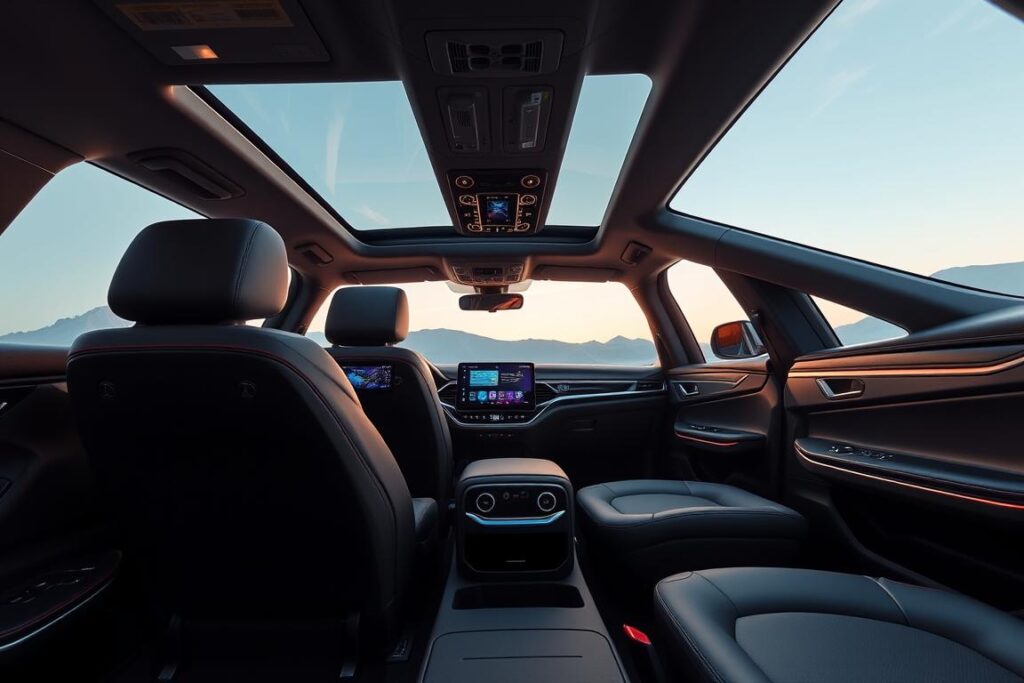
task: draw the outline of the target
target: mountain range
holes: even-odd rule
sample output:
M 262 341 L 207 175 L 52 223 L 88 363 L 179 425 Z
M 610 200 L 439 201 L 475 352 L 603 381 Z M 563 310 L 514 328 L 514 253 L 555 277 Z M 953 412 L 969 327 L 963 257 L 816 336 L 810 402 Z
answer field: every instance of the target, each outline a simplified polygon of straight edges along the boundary
M 437 364 L 445 365 L 467 360 L 512 361 L 529 360 L 542 363 L 644 365 L 654 363 L 656 356 L 653 342 L 643 339 L 633 339 L 617 336 L 605 342 L 592 341 L 577 343 L 546 339 L 505 341 L 451 329 L 425 329 L 411 332 L 401 346 L 416 350 Z M 131 323 L 116 316 L 104 305 L 77 316 L 62 318 L 43 328 L 0 335 L 0 342 L 69 346 L 78 335 L 91 330 L 127 326 Z M 1024 297 L 1024 262 L 950 268 L 934 273 L 933 278 L 970 286 Z M 854 323 L 837 326 L 835 330 L 843 344 L 859 344 L 903 335 L 901 328 L 874 318 L 867 317 Z M 311 332 L 309 336 L 325 346 L 326 342 L 322 332 Z M 712 358 L 708 344 L 701 344 L 707 358 Z

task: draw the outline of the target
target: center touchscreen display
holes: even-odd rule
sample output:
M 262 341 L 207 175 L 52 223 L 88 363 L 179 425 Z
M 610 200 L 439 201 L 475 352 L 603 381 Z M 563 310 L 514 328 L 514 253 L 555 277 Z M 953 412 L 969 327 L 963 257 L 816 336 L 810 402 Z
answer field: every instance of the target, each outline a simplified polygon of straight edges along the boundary
M 457 410 L 531 410 L 535 408 L 535 393 L 534 367 L 532 363 L 463 363 L 458 366 L 457 396 Z

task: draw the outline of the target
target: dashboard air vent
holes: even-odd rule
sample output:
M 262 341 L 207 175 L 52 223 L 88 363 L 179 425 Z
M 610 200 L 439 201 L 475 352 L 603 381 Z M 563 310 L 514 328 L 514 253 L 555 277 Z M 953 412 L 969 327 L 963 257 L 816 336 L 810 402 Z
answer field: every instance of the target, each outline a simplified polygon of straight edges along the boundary
M 440 389 L 438 393 L 439 400 L 443 403 L 455 407 L 457 399 L 457 387 L 455 382 L 451 382 Z
M 636 391 L 656 391 L 664 388 L 664 383 L 659 380 L 648 380 L 646 381 L 642 380 L 637 382 L 636 387 Z
M 535 387 L 535 401 L 538 406 L 549 401 L 557 397 L 558 393 L 550 385 L 543 383 L 537 383 Z

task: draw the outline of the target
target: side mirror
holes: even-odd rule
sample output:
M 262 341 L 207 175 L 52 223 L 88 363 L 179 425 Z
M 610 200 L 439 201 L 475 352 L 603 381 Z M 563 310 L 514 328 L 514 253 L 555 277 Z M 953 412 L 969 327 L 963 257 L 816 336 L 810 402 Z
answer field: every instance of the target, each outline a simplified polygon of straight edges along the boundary
M 459 301 L 460 309 L 466 311 L 482 311 L 495 312 L 505 310 L 517 310 L 522 308 L 524 300 L 522 294 L 496 293 L 486 294 L 469 294 L 460 297 Z
M 767 352 L 764 345 L 750 321 L 744 320 L 722 324 L 714 328 L 711 338 L 711 344 L 712 350 L 717 357 L 725 359 L 741 359 L 754 358 Z

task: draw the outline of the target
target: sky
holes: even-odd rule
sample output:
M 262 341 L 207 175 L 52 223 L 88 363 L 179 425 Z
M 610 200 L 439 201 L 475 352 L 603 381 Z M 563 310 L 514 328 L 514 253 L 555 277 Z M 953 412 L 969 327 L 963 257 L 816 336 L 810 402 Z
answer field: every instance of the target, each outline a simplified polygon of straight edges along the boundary
M 1024 260 L 1024 25 L 984 0 L 846 0 L 765 90 L 705 160 L 669 205 L 676 210 L 926 275 L 948 267 Z M 416 225 L 451 225 L 401 83 L 264 86 L 216 86 L 211 89 L 357 228 L 378 229 Z M 86 164 L 77 164 L 50 182 L 0 237 L 0 332 L 34 329 L 104 304 L 113 269 L 132 236 L 150 222 L 193 216 L 190 211 Z M 523 311 L 490 314 L 458 312 L 457 297 L 442 282 L 408 286 L 414 328 L 452 327 L 499 338 L 557 338 L 569 341 L 651 336 L 629 292 L 619 284 L 537 283 L 528 290 Z M 547 223 L 598 225 L 651 86 L 644 75 L 587 77 Z M 682 263 L 669 274 L 672 289 L 702 341 L 716 324 L 742 316 L 737 306 L 709 268 Z M 824 308 L 833 325 L 857 320 L 861 314 L 836 307 Z

